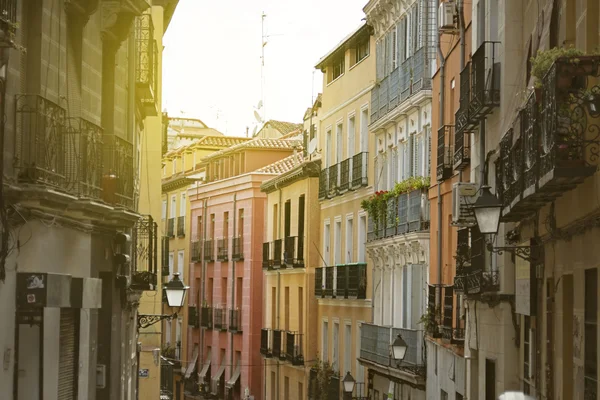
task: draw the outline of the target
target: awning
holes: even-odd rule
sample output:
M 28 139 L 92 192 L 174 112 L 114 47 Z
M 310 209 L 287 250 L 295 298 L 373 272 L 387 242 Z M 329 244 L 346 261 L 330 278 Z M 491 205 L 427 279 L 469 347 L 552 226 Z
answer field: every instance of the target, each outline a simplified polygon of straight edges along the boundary
M 195 370 L 196 364 L 198 357 L 198 348 L 197 346 L 195 347 L 193 355 L 192 360 L 188 365 L 185 374 L 185 379 L 190 378 L 191 375 L 194 370 Z
M 219 385 L 220 380 L 223 374 L 226 367 L 225 363 L 221 365 L 215 376 L 212 377 L 212 388 L 211 392 L 214 394 L 218 393 Z
M 231 388 L 232 387 L 234 387 L 238 380 L 240 375 L 240 365 L 238 364 L 235 369 L 231 377 L 227 382 L 226 385 Z
M 211 349 L 209 349 L 206 360 L 199 374 L 199 379 L 200 381 L 204 381 L 205 378 L 208 370 L 210 368 L 211 360 Z

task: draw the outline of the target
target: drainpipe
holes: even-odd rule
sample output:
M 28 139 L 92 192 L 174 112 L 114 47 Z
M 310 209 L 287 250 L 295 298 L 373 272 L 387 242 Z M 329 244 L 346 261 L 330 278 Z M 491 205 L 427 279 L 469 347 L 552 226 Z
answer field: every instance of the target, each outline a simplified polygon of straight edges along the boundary
M 460 41 L 460 72 L 462 72 L 465 66 L 465 49 L 466 45 L 465 36 L 465 31 L 464 8 L 464 0 L 458 0 L 458 15 L 459 19 Z M 459 182 L 463 182 L 463 171 L 462 168 L 459 172 Z
M 236 263 L 231 256 L 232 270 L 231 303 L 231 310 L 234 310 L 235 304 L 236 276 L 235 271 Z M 230 379 L 234 369 L 234 334 L 230 329 L 230 346 L 231 350 L 230 355 Z M 236 206 L 237 194 L 234 192 L 233 199 L 233 235 L 235 235 L 236 229 L 236 213 L 237 209 Z M 232 320 L 232 311 L 230 317 L 230 325 Z M 232 247 L 233 249 L 233 242 Z
M 202 269 L 201 288 L 201 308 L 206 298 L 206 278 L 207 262 L 204 256 L 204 251 L 203 251 Z M 208 216 L 207 211 L 208 199 L 203 199 L 203 208 L 202 212 L 203 218 L 203 226 L 202 228 L 203 232 L 202 245 L 204 250 L 204 246 L 207 236 L 207 222 Z M 201 359 L 204 363 L 204 343 L 205 329 L 201 329 L 200 342 L 200 349 Z
M 438 231 L 437 240 L 437 264 L 438 286 L 436 290 L 437 294 L 436 299 L 436 306 L 438 309 L 440 320 L 440 322 L 442 317 L 441 300 L 442 274 L 442 261 L 441 257 L 442 253 L 442 219 L 443 201 L 441 193 L 441 183 L 443 182 L 437 181 L 437 205 L 438 219 L 437 227 Z M 438 38 L 438 43 L 437 50 L 440 61 L 440 85 L 439 116 L 439 124 L 441 128 L 444 124 L 444 112 L 445 90 L 445 58 L 442 51 L 440 42 Z
M 276 314 L 277 330 L 280 330 L 280 289 L 281 279 L 280 268 L 277 271 L 277 295 Z M 279 191 L 279 202 L 277 219 L 277 236 L 280 237 L 281 235 L 281 220 L 282 198 L 282 191 L 279 187 L 277 182 L 274 187 Z M 280 362 L 281 361 L 277 360 L 277 384 L 276 382 L 277 390 L 277 400 L 279 400 L 280 396 L 280 387 L 279 383 L 280 379 Z M 282 338 L 281 342 L 283 342 L 283 334 Z
M 481 119 L 479 126 L 479 141 L 480 163 L 480 169 L 481 183 L 482 185 L 487 184 L 486 165 L 485 166 L 486 161 L 485 152 L 485 132 L 486 128 L 485 119 Z

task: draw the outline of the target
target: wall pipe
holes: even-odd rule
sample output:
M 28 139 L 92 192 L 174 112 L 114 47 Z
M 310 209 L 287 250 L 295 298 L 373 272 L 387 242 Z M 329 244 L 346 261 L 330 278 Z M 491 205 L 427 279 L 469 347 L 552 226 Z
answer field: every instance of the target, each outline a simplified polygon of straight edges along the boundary
M 458 13 L 459 21 L 460 43 L 460 72 L 462 72 L 465 67 L 465 52 L 466 48 L 465 33 L 466 25 L 465 27 L 464 10 L 464 0 L 458 0 Z M 463 171 L 462 168 L 459 172 L 459 182 L 463 182 Z M 464 133 L 469 135 L 471 133 Z
M 236 275 L 235 273 L 236 263 L 232 256 L 231 258 L 232 268 L 231 301 L 231 310 L 234 310 L 235 306 Z M 230 331 L 230 379 L 233 373 L 234 363 L 234 332 Z M 236 231 L 236 210 L 237 195 L 235 192 L 233 195 L 233 225 L 232 238 Z M 230 317 L 229 322 L 231 325 L 233 311 L 230 311 Z M 228 223 L 228 221 L 225 222 Z M 232 245 L 233 248 L 233 242 Z M 240 360 L 237 361 L 240 362 Z
M 440 320 L 442 316 L 441 301 L 442 273 L 442 219 L 443 201 L 441 191 L 441 181 L 437 181 L 437 205 L 438 219 L 437 227 L 438 231 L 437 236 L 438 243 L 437 244 L 437 266 L 438 284 L 436 290 L 437 294 L 436 299 L 436 306 L 438 309 Z M 444 124 L 444 112 L 445 90 L 445 61 L 446 61 L 441 48 L 441 43 L 438 37 L 437 50 L 440 61 L 440 76 L 439 125 L 441 128 Z

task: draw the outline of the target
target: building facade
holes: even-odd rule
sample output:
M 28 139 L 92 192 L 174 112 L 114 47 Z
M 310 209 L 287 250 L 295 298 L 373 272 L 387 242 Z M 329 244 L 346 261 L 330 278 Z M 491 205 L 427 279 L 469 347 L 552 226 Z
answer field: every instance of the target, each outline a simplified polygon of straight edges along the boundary
M 262 183 L 278 174 L 282 167 L 278 164 L 291 162 L 295 148 L 300 146 L 300 141 L 269 139 L 255 139 L 215 153 L 202 159 L 201 168 L 206 177 L 205 183 L 187 192 L 191 202 L 192 230 L 201 243 L 202 253 L 193 266 L 193 279 L 198 281 L 200 286 L 196 304 L 200 305 L 200 335 L 192 336 L 194 343 L 189 344 L 199 348 L 198 378 L 201 393 L 209 393 L 220 398 L 240 399 L 247 394 L 259 398 L 263 398 L 263 365 L 259 350 L 262 324 L 263 285 L 262 262 L 262 245 L 264 238 L 266 195 L 259 189 Z
M 319 180 L 319 192 L 321 224 L 320 228 L 320 241 L 310 249 L 319 254 L 320 266 L 315 268 L 314 293 L 317 299 L 318 365 L 313 364 L 310 377 L 309 398 L 315 398 L 319 390 L 319 369 L 333 371 L 327 389 L 330 398 L 338 398 L 341 393 L 340 381 L 347 372 L 351 373 L 357 383 L 355 392 L 358 397 L 366 396 L 367 377 L 363 366 L 358 360 L 361 350 L 362 327 L 371 321 L 371 270 L 367 259 L 365 247 L 367 227 L 367 216 L 360 206 L 362 200 L 372 193 L 372 158 L 373 142 L 368 133 L 368 126 L 370 107 L 370 91 L 375 83 L 375 60 L 373 55 L 374 43 L 371 26 L 363 24 L 320 60 L 316 67 L 324 73 L 322 94 L 319 103 L 315 150 L 311 155 L 321 159 L 321 170 Z
M 2 53 L 2 146 L 2 208 L 0 221 L 3 231 L 0 294 L 7 324 L 0 337 L 6 363 L 0 375 L 1 386 L 16 399 L 101 398 L 133 399 L 144 390 L 159 394 L 159 372 L 153 352 L 144 348 L 153 347 L 141 333 L 138 340 L 138 307 L 142 308 L 160 287 L 157 275 L 159 253 L 155 251 L 158 210 L 147 206 L 144 179 L 153 171 L 140 167 L 153 157 L 152 148 L 160 148 L 160 139 L 145 142 L 145 137 L 160 137 L 160 55 L 158 45 L 177 1 L 42 1 L 26 2 L 6 1 L 1 11 L 6 49 Z M 138 368 L 143 368 L 148 381 L 138 382 Z
M 318 203 L 318 191 L 320 166 L 318 161 L 304 160 L 300 151 L 291 162 L 284 165 L 278 176 L 263 183 L 261 188 L 267 195 L 265 222 L 265 241 L 263 245 L 264 294 L 263 325 L 261 332 L 261 353 L 264 358 L 264 398 L 274 399 L 305 399 L 308 392 L 309 376 L 309 365 L 316 359 L 317 341 L 317 304 L 314 295 L 314 267 L 320 264 L 318 254 L 311 250 L 311 243 L 319 243 L 320 217 Z

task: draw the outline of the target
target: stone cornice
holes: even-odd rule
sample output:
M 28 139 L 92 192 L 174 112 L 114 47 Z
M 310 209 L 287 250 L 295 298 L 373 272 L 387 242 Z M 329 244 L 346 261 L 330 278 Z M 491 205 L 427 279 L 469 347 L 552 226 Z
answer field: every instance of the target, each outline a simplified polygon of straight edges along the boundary
M 367 23 L 374 27 L 374 34 L 376 39 L 385 34 L 391 26 L 395 24 L 400 18 L 417 0 L 379 0 L 377 1 L 371 1 L 363 8 L 364 13 L 365 11 Z
M 101 5 L 102 21 L 102 37 L 105 42 L 117 47 L 127 38 L 131 31 L 133 20 L 136 16 L 140 16 L 150 6 L 146 0 L 103 0 Z

